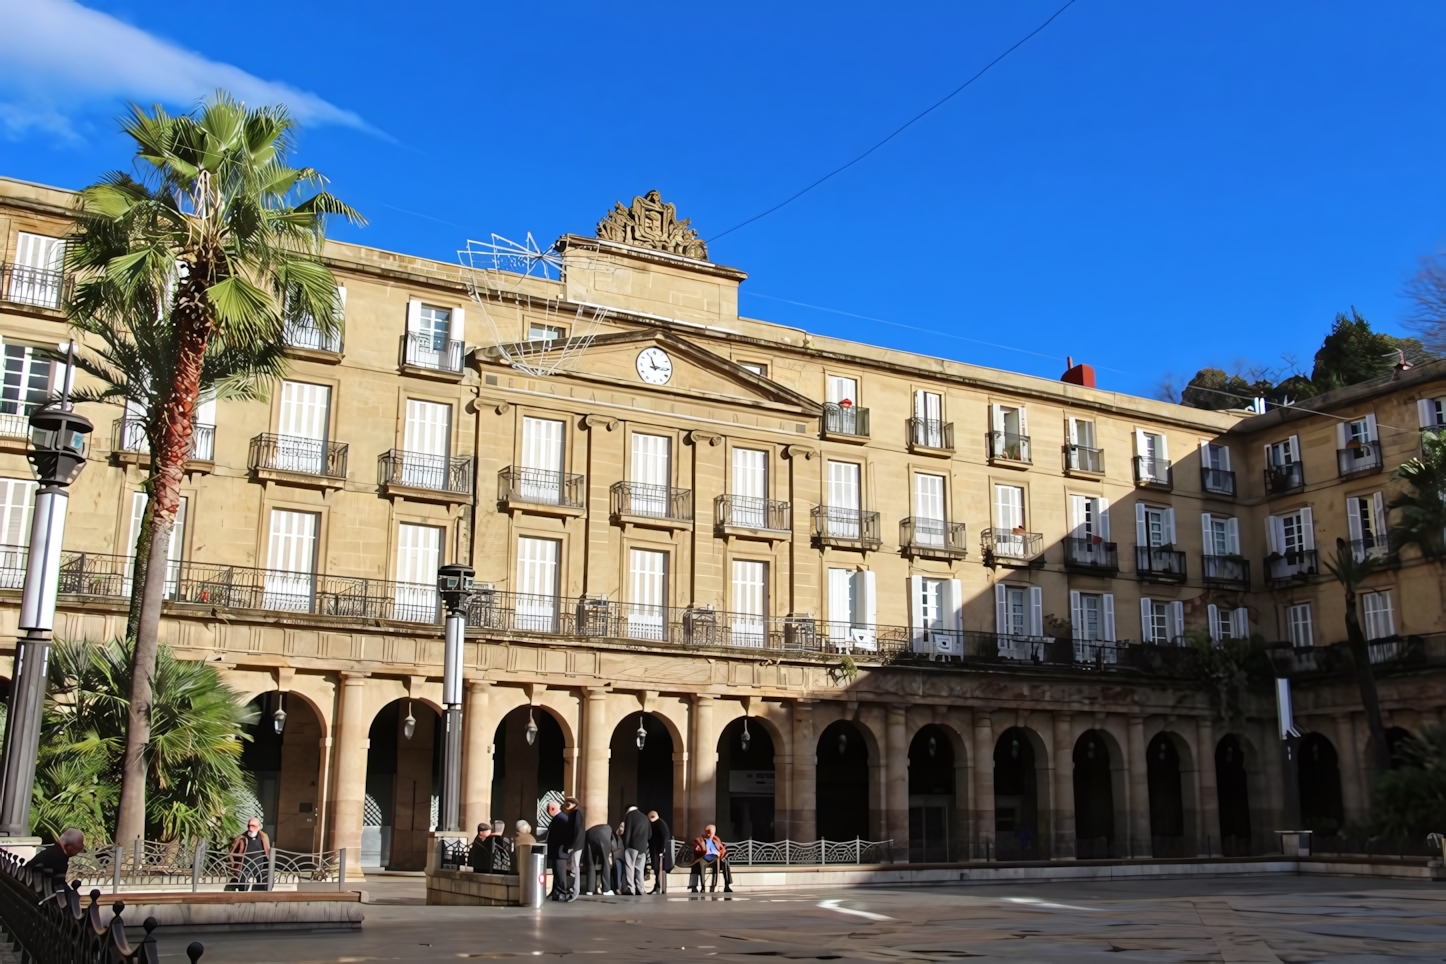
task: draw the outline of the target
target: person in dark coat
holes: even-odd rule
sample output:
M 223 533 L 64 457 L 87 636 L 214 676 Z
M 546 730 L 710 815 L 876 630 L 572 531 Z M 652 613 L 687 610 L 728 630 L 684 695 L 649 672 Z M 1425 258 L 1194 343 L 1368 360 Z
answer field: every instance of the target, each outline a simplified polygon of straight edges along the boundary
M 627 811 L 623 823 L 624 871 L 624 893 L 640 897 L 644 892 L 644 872 L 651 833 L 651 826 L 645 814 L 635 806 L 630 806 Z
M 651 894 L 667 893 L 667 874 L 674 869 L 674 851 L 670 827 L 660 816 L 657 811 L 648 811 L 648 818 L 651 824 L 651 830 L 649 842 L 649 858 L 653 870 L 655 883 Z
M 491 835 L 491 826 L 484 822 L 477 825 L 477 835 L 473 839 L 469 848 L 467 864 L 475 872 L 491 872 L 490 856 L 486 844 Z
M 600 892 L 608 897 L 614 894 L 612 882 L 614 860 L 617 855 L 616 838 L 612 827 L 606 824 L 600 824 L 589 828 L 586 833 L 586 851 L 584 859 L 585 878 L 586 882 L 584 892 L 590 895 Z
M 584 813 L 577 799 L 569 797 L 564 800 L 563 811 L 568 818 L 569 836 L 567 847 L 567 854 L 569 869 L 569 885 L 568 900 L 576 900 L 580 893 L 581 879 L 581 861 L 586 849 L 586 827 Z
M 553 869 L 553 884 L 551 900 L 563 900 L 568 892 L 568 883 L 567 879 L 569 866 L 567 845 L 571 839 L 568 819 L 557 802 L 551 801 L 547 804 L 546 809 L 551 818 L 549 824 L 543 831 L 543 840 L 546 846 L 546 860 Z
M 68 828 L 61 833 L 56 842 L 40 851 L 26 863 L 26 867 L 39 873 L 47 878 L 53 889 L 59 890 L 66 887 L 69 859 L 85 849 L 84 835 L 78 828 Z

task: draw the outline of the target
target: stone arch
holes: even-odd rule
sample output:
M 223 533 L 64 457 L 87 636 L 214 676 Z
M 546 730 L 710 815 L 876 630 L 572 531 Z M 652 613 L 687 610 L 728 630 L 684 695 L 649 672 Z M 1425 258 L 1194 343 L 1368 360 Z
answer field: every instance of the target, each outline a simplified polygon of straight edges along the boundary
M 1332 742 L 1321 733 L 1313 732 L 1305 735 L 1299 743 L 1297 756 L 1302 826 L 1321 836 L 1335 836 L 1340 832 L 1345 820 L 1338 755 Z
M 435 828 L 434 814 L 440 798 L 443 754 L 441 718 L 431 701 L 402 696 L 383 705 L 372 718 L 368 731 L 367 770 L 363 811 L 362 865 L 397 870 L 419 870 L 425 868 L 428 833 Z
M 870 830 L 870 805 L 873 798 L 870 762 L 878 756 L 872 749 L 865 729 L 853 720 L 839 719 L 825 727 L 817 742 L 817 828 L 820 839 L 850 839 L 869 836 Z
M 1149 820 L 1152 856 L 1159 858 L 1183 858 L 1193 852 L 1193 837 L 1194 815 L 1192 786 L 1186 786 L 1189 771 L 1189 746 L 1180 735 L 1169 731 L 1159 731 L 1150 741 L 1146 749 L 1147 783 L 1149 798 Z
M 1076 856 L 1083 859 L 1114 858 L 1122 853 L 1123 830 L 1119 804 L 1124 798 L 1119 779 L 1121 754 L 1114 738 L 1104 729 L 1088 729 L 1081 734 L 1074 745 L 1072 754 L 1076 836 Z
M 722 728 L 717 745 L 716 802 L 719 831 L 726 839 L 771 841 L 778 838 L 778 811 L 776 790 L 786 775 L 778 771 L 785 748 L 777 728 L 763 717 L 739 716 Z
M 996 742 L 994 752 L 994 811 L 995 817 L 994 854 L 999 859 L 1043 860 L 1048 856 L 1047 823 L 1050 775 L 1047 748 L 1039 734 L 1029 727 L 1015 725 L 1005 729 Z
M 511 829 L 520 818 L 539 828 L 539 813 L 545 800 L 568 795 L 569 770 L 567 766 L 568 730 L 566 718 L 546 704 L 533 705 L 523 701 L 504 714 L 493 731 L 493 761 L 490 811 L 493 819 L 502 819 Z M 535 726 L 533 742 L 528 743 L 529 719 Z
M 255 780 L 255 798 L 264 831 L 279 849 L 309 852 L 320 850 L 321 813 L 323 801 L 322 742 L 325 736 L 325 723 L 321 708 L 303 693 L 273 690 L 256 694 L 245 704 L 257 711 L 257 720 L 245 727 L 252 738 L 243 744 L 241 765 Z M 282 711 L 279 731 L 277 712 Z
M 1248 739 L 1241 734 L 1231 733 L 1221 738 L 1215 749 L 1219 823 L 1221 853 L 1225 856 L 1247 856 L 1253 852 L 1256 833 L 1254 823 L 1258 816 L 1252 803 L 1251 783 L 1255 782 L 1251 775 L 1258 773 L 1258 760 Z
M 910 742 L 908 758 L 909 832 L 910 863 L 947 862 L 959 848 L 960 829 L 956 824 L 958 792 L 958 767 L 956 763 L 954 735 L 941 725 L 932 722 L 919 728 Z
M 630 806 L 636 806 L 645 811 L 656 810 L 671 822 L 674 806 L 675 769 L 678 765 L 673 729 L 657 714 L 640 711 L 635 714 L 629 713 L 615 725 L 609 744 L 608 811 L 604 818 L 609 825 L 617 826 Z M 638 747 L 638 730 L 643 730 L 643 747 Z M 591 822 L 600 823 L 597 815 L 589 815 Z

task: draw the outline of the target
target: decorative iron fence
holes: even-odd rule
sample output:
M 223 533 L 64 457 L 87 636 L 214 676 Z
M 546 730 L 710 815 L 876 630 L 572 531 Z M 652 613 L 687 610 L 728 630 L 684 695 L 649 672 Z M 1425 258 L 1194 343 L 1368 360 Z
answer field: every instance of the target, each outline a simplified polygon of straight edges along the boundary
M 1362 441 L 1337 451 L 1338 463 L 1338 473 L 1342 477 L 1363 473 L 1379 471 L 1383 465 L 1381 448 L 1378 441 Z
M 1171 464 L 1169 460 L 1157 457 L 1141 456 L 1134 456 L 1134 463 L 1135 479 L 1137 483 L 1159 487 L 1172 487 Z
M 967 554 L 967 531 L 965 523 L 920 517 L 908 517 L 900 521 L 900 546 L 902 551 L 917 555 L 935 554 L 955 558 L 964 558 Z
M 1274 553 L 1265 559 L 1265 568 L 1267 581 L 1273 584 L 1294 580 L 1305 580 L 1318 574 L 1317 550 L 1296 549 L 1281 553 Z
M 1086 472 L 1094 474 L 1104 474 L 1103 453 L 1101 449 L 1071 444 L 1065 446 L 1066 460 L 1066 466 L 1070 471 Z
M 1038 557 L 1043 550 L 1043 534 L 1027 532 L 1017 529 L 1008 529 L 993 527 L 981 530 L 981 548 L 984 553 L 994 559 L 1027 561 Z
M 287 346 L 294 348 L 335 353 L 340 353 L 342 344 L 342 331 L 339 323 L 331 332 L 324 332 L 311 318 L 287 322 L 283 332 L 283 340 Z
M 823 407 L 823 424 L 825 433 L 863 437 L 869 436 L 869 409 L 848 405 L 825 403 Z
M 813 534 L 822 544 L 854 546 L 866 549 L 877 549 L 881 546 L 880 517 L 879 512 L 848 508 L 820 505 L 812 510 Z
M 1088 538 L 1076 538 L 1072 537 L 1065 540 L 1066 564 L 1072 566 L 1086 569 L 1114 571 L 1119 570 L 1117 543 L 1106 542 L 1098 537 Z
M 947 423 L 937 419 L 915 417 L 907 419 L 907 434 L 911 446 L 949 451 L 954 450 L 954 423 Z
M 266 433 L 251 439 L 248 465 L 251 470 L 268 470 L 342 480 L 346 479 L 348 448 L 346 443 Z
M 473 460 L 469 457 L 451 457 L 392 449 L 379 457 L 380 482 L 384 485 L 397 485 L 470 496 L 472 490 Z
M 1202 556 L 1202 576 L 1205 582 L 1226 587 L 1250 589 L 1250 568 L 1248 560 L 1238 555 L 1215 555 L 1207 554 Z
M 463 367 L 464 345 L 462 341 L 440 338 L 433 334 L 425 332 L 413 332 L 403 336 L 404 364 L 412 367 L 452 373 L 460 373 Z
M 224 889 L 255 890 L 294 889 L 298 883 L 336 883 L 338 891 L 344 887 L 346 872 L 346 852 L 342 850 L 316 853 L 296 852 L 273 847 L 269 855 L 243 858 L 230 855 L 230 844 L 136 841 L 130 846 L 116 844 L 85 851 L 71 858 L 67 877 L 81 880 L 83 885 L 108 888 L 114 893 L 122 890 L 189 891 Z
M 583 508 L 585 489 L 583 475 L 517 466 L 510 466 L 500 471 L 498 477 L 498 501 L 570 508 Z
M 511 840 L 490 835 L 483 843 L 477 857 L 478 864 L 474 864 L 472 851 L 473 841 L 465 839 L 446 839 L 439 841 L 439 865 L 441 869 L 460 871 L 468 870 L 481 873 L 512 873 L 514 866 L 515 846 Z
M 1137 575 L 1141 578 L 1149 578 L 1162 581 L 1183 581 L 1187 576 L 1186 552 L 1161 547 L 1147 546 L 1136 546 L 1136 565 Z
M 715 498 L 715 522 L 718 527 L 731 527 L 784 532 L 792 530 L 791 504 L 787 502 L 747 496 L 721 495 Z
M 1234 498 L 1236 492 L 1236 481 L 1235 472 L 1221 469 L 1201 467 L 1201 478 L 1202 488 L 1208 493 Z
M 750 838 L 742 841 L 724 841 L 726 858 L 732 866 L 810 866 L 834 864 L 872 864 L 893 862 L 893 840 L 867 841 L 857 838 L 853 840 L 765 841 Z M 692 841 L 674 838 L 673 843 L 676 866 L 687 867 L 694 862 Z
M 615 516 L 632 516 L 669 521 L 688 522 L 693 518 L 693 490 L 660 485 L 630 482 L 617 482 L 610 487 L 611 514 Z
M 51 270 L 0 262 L 0 277 L 7 301 L 41 308 L 58 309 L 64 299 L 68 297 L 73 285 L 73 279 L 67 277 L 63 271 Z

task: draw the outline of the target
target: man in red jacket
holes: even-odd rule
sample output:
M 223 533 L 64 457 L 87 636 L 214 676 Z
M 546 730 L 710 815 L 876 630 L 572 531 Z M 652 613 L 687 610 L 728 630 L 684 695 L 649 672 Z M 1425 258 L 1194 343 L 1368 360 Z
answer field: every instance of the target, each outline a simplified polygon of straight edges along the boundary
M 702 892 L 705 872 L 711 866 L 713 873 L 710 891 L 716 891 L 718 874 L 721 867 L 725 884 L 724 893 L 732 893 L 731 871 L 726 856 L 726 846 L 716 833 L 716 827 L 710 824 L 705 827 L 703 835 L 693 840 L 693 863 L 690 873 L 689 892 Z

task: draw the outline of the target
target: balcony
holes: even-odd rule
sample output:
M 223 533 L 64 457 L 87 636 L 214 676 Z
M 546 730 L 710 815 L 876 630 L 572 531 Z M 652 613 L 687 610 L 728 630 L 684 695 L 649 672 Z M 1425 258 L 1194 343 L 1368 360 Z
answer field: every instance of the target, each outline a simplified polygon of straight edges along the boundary
M 0 402 L 0 407 L 9 409 L 20 408 L 21 412 L 0 412 L 0 451 L 11 452 L 17 454 L 25 454 L 29 448 L 30 431 L 29 414 L 24 412 L 24 408 L 30 408 L 13 401 Z
M 498 507 L 516 516 L 519 512 L 567 517 L 580 517 L 585 511 L 585 483 L 582 475 L 510 465 L 498 473 Z
M 1286 464 L 1270 466 L 1265 471 L 1265 488 L 1267 495 L 1279 495 L 1303 488 L 1303 465 L 1300 461 Z
M 900 521 L 900 554 L 914 558 L 930 558 L 948 561 L 960 560 L 967 556 L 966 523 L 919 517 L 908 517 Z
M 1345 477 L 1382 471 L 1383 463 L 1380 443 L 1376 441 L 1362 441 L 1337 451 L 1339 477 Z
M 72 280 L 66 277 L 63 271 L 56 271 L 0 262 L 0 282 L 3 286 L 4 298 L 8 302 L 57 311 L 72 289 Z
M 124 417 L 113 422 L 111 448 L 119 464 L 150 465 L 149 441 L 146 434 L 144 421 L 134 417 Z M 191 452 L 185 467 L 187 471 L 208 472 L 214 467 L 214 444 L 215 426 L 193 422 Z
M 283 332 L 283 342 L 299 357 L 328 362 L 339 362 L 342 352 L 342 333 L 340 324 L 330 333 L 324 331 L 310 319 L 287 322 Z
M 1013 529 L 987 528 L 981 531 L 981 545 L 985 565 L 991 567 L 1000 564 L 1011 567 L 1030 567 L 1043 565 L 1043 534 L 1026 532 L 1021 526 Z
M 908 443 L 912 452 L 923 454 L 948 456 L 954 452 L 954 431 L 952 423 L 946 423 L 939 420 L 914 417 L 907 420 L 906 427 Z
M 730 495 L 720 495 L 715 500 L 715 527 L 718 535 L 728 538 L 734 537 L 765 540 L 771 543 L 790 538 L 792 528 L 791 503 L 757 497 Z
M 1172 477 L 1170 460 L 1145 456 L 1135 456 L 1133 460 L 1135 482 L 1139 485 L 1162 489 L 1172 489 Z
M 1103 453 L 1101 449 L 1071 444 L 1064 447 L 1066 471 L 1074 474 L 1097 475 L 1103 475 L 1105 471 L 1104 466 Z
M 1364 539 L 1349 541 L 1350 550 L 1356 562 L 1372 561 L 1380 565 L 1397 565 L 1399 561 L 1397 550 L 1391 543 L 1388 535 L 1368 535 Z
M 1065 543 L 1065 562 L 1067 567 L 1088 572 L 1109 573 L 1117 573 L 1119 569 L 1117 543 L 1105 542 L 1096 536 L 1092 538 L 1066 538 Z
M 1273 553 L 1265 559 L 1266 579 L 1273 587 L 1293 581 L 1306 581 L 1319 574 L 1317 554 L 1315 549 L 1295 549 L 1282 553 Z
M 347 471 L 348 444 L 274 434 L 257 435 L 251 440 L 248 465 L 255 479 L 326 489 L 338 489 L 343 487 Z
M 1184 552 L 1162 547 L 1136 546 L 1136 566 L 1137 578 L 1144 581 L 1179 583 L 1186 579 L 1186 556 Z
M 1224 497 L 1234 498 L 1236 494 L 1235 472 L 1219 469 L 1201 467 L 1201 481 L 1202 489 L 1207 493 Z
M 866 441 L 870 435 L 869 409 L 856 407 L 849 403 L 825 403 L 823 407 L 822 432 L 824 438 L 859 443 Z
M 403 355 L 403 372 L 431 377 L 439 377 L 454 381 L 460 379 L 463 370 L 464 354 L 464 342 L 448 340 L 426 332 L 410 332 L 402 337 Z
M 878 550 L 881 545 L 881 531 L 879 512 L 820 505 L 812 510 L 813 536 L 817 546 L 866 551 Z
M 392 449 L 379 457 L 379 476 L 384 496 L 445 504 L 470 504 L 472 500 L 473 476 L 473 460 L 469 457 L 451 457 Z
M 1231 588 L 1245 591 L 1250 589 L 1250 569 L 1248 560 L 1238 555 L 1207 555 L 1202 555 L 1202 577 L 1205 583 L 1223 588 Z
M 629 482 L 617 482 L 610 487 L 610 515 L 612 523 L 623 527 L 639 526 L 669 530 L 689 529 L 693 519 L 693 490 L 660 485 Z
M 986 433 L 988 456 L 994 464 L 1026 466 L 1032 464 L 1030 445 L 1030 437 L 1013 433 L 996 431 Z

